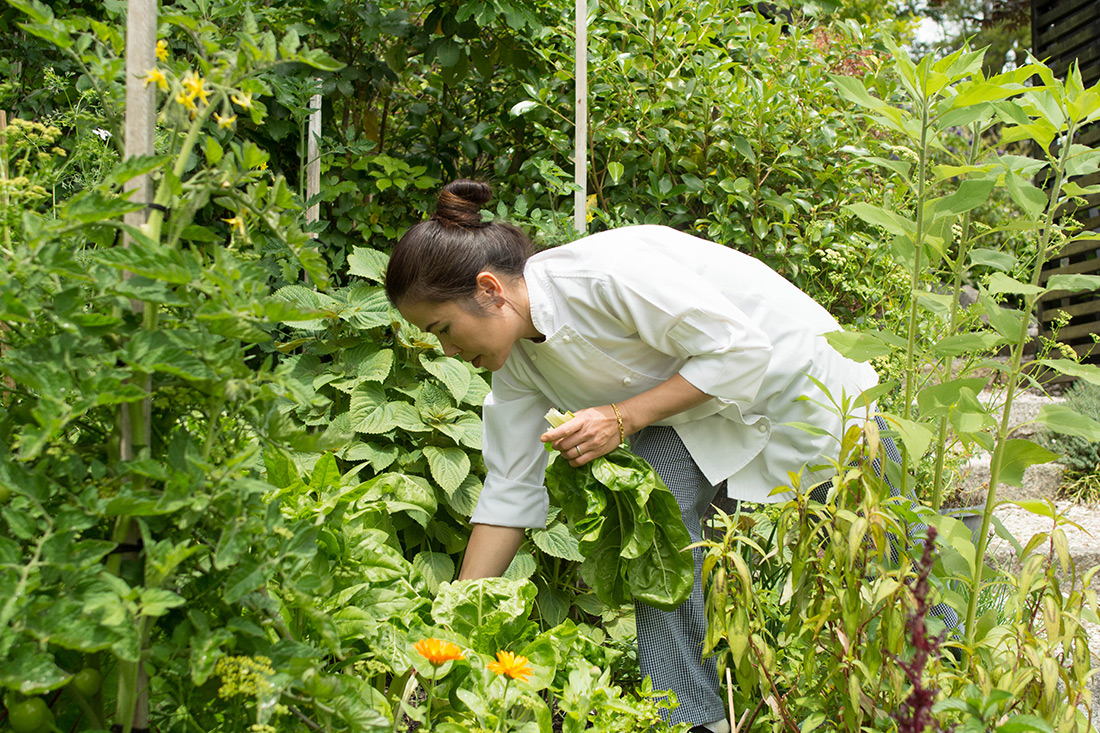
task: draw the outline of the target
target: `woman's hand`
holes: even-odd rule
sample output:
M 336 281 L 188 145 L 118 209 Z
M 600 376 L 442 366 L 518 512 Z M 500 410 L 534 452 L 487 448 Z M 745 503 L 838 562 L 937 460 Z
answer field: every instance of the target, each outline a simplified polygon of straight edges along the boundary
M 620 443 L 619 423 L 614 410 L 610 405 L 582 409 L 574 413 L 574 417 L 557 428 L 549 430 L 541 436 L 542 442 L 549 443 L 557 450 L 575 467 L 581 466 L 614 450 Z

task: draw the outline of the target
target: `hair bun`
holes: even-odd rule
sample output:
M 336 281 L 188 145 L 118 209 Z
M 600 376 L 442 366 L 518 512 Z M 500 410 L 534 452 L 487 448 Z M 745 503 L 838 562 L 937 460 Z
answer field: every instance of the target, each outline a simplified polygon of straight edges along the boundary
M 448 184 L 439 192 L 436 210 L 432 218 L 444 225 L 466 228 L 481 228 L 490 223 L 482 220 L 481 207 L 493 198 L 491 187 L 485 182 L 461 179 Z

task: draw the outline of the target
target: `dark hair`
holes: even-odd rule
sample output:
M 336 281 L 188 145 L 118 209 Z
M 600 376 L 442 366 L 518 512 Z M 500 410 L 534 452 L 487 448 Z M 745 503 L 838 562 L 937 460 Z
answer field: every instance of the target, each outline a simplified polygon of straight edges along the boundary
M 531 242 L 523 231 L 509 223 L 483 220 L 480 208 L 492 198 L 491 188 L 486 182 L 457 180 L 446 185 L 438 195 L 436 211 L 431 218 L 411 227 L 394 248 L 385 277 L 386 293 L 391 302 L 442 302 L 471 298 L 475 291 L 477 274 L 487 270 L 506 277 L 522 276 L 525 263 L 532 250 Z

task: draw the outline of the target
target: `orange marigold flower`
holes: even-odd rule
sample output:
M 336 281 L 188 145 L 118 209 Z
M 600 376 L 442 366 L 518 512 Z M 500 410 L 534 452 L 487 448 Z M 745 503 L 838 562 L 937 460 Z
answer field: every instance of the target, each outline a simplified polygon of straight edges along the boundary
M 449 661 L 465 659 L 465 654 L 458 645 L 447 641 L 434 638 L 427 638 L 419 641 L 414 645 L 415 651 L 430 662 L 434 666 L 439 666 Z
M 516 655 L 512 652 L 500 650 L 497 654 L 497 661 L 488 663 L 486 668 L 498 675 L 503 675 L 526 682 L 533 672 L 526 657 Z

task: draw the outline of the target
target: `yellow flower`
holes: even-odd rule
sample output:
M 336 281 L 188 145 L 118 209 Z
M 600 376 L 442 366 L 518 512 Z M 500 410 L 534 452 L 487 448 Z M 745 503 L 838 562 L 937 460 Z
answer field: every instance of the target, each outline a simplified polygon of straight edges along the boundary
M 143 77 L 144 86 L 155 83 L 161 90 L 168 91 L 168 84 L 165 76 L 163 72 L 156 68 L 148 70 L 144 78 Z
M 239 95 L 231 95 L 231 100 L 243 109 L 251 109 L 252 105 L 252 94 L 243 92 Z
M 215 120 L 220 128 L 226 129 L 232 127 L 237 118 L 237 115 L 231 115 L 227 117 L 223 117 L 219 114 L 215 112 L 214 116 Z
M 175 97 L 175 101 L 183 106 L 190 111 L 195 112 L 197 108 L 194 102 L 194 97 L 186 92 L 181 92 Z
M 199 76 L 194 71 L 189 71 L 182 81 L 183 87 L 192 98 L 199 98 L 203 103 L 207 103 L 207 97 L 209 92 L 204 88 L 205 79 Z
M 164 63 L 168 58 L 168 43 L 162 39 L 157 42 L 155 54 L 157 59 Z
M 262 161 L 256 165 L 255 168 L 262 171 L 267 170 L 268 166 L 267 161 Z
M 526 682 L 533 672 L 525 656 L 517 656 L 512 652 L 500 650 L 497 654 L 497 661 L 488 663 L 486 668 L 498 675 L 506 675 L 513 679 L 518 679 Z
M 245 233 L 245 221 L 239 216 L 235 216 L 228 219 L 223 219 L 230 227 L 232 230 L 236 230 L 242 237 Z
M 443 640 L 432 638 L 419 640 L 414 646 L 415 651 L 427 660 L 434 666 L 439 666 L 449 661 L 465 659 L 465 655 L 459 646 L 453 643 Z

